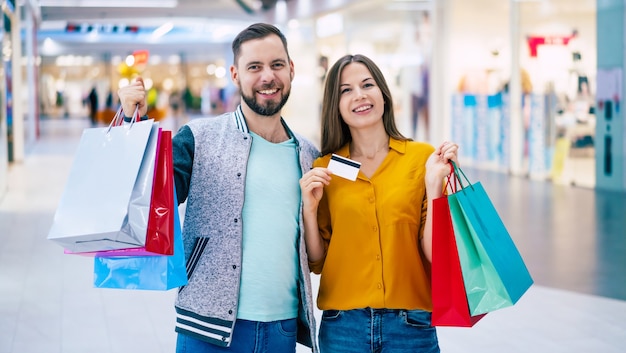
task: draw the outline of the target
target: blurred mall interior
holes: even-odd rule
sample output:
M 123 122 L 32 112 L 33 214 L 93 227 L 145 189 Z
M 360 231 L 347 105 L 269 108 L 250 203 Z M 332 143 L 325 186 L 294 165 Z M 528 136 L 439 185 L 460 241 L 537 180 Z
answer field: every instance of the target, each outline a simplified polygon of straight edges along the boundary
M 89 115 L 89 94 L 93 87 L 97 100 L 96 116 L 101 123 L 109 120 L 116 105 L 115 91 L 139 74 L 147 80 L 152 117 L 215 115 L 233 107 L 235 93 L 229 77 L 230 41 L 242 27 L 257 20 L 278 24 L 287 34 L 296 68 L 295 88 L 285 116 L 316 139 L 321 86 L 327 66 L 345 53 L 364 53 L 380 64 L 393 88 L 399 124 L 405 134 L 432 142 L 450 138 L 463 145 L 463 157 L 477 167 L 587 188 L 625 190 L 623 126 L 619 110 L 623 80 L 622 59 L 621 30 L 623 1 L 567 0 L 340 0 L 220 1 L 169 0 L 157 1 L 3 0 L 3 70 L 0 148 L 0 191 L 6 183 L 6 171 L 11 162 L 23 160 L 26 152 L 39 136 L 38 123 L 43 119 L 77 118 Z M 617 118 L 606 119 L 611 109 Z
M 41 318 L 25 308 L 34 301 L 25 295 L 34 282 L 41 282 L 50 263 L 37 265 L 36 257 L 28 255 L 27 275 L 15 254 L 36 254 L 52 262 L 60 282 L 91 275 L 68 267 L 84 265 L 84 259 L 55 259 L 55 245 L 33 245 L 45 237 L 66 174 L 52 174 L 67 167 L 82 128 L 109 124 L 117 107 L 116 90 L 140 75 L 146 82 L 151 117 L 168 124 L 174 130 L 191 119 L 218 115 L 236 107 L 238 94 L 230 81 L 231 41 L 240 30 L 255 22 L 273 22 L 285 32 L 296 71 L 292 92 L 283 114 L 290 127 L 318 143 L 322 86 L 328 66 L 346 53 L 364 53 L 380 65 L 392 89 L 398 126 L 403 134 L 435 144 L 447 139 L 459 142 L 462 163 L 473 176 L 489 180 L 497 203 L 539 286 L 525 305 L 534 315 L 523 314 L 520 308 L 494 321 L 477 335 L 442 330 L 442 339 L 450 338 L 447 352 L 464 352 L 471 341 L 484 352 L 618 352 L 626 341 L 626 222 L 626 126 L 621 102 L 626 76 L 626 0 L 75 0 L 2 0 L 0 95 L 0 281 L 17 284 L 0 284 L 0 352 L 126 352 L 105 335 L 97 337 L 110 343 L 100 350 L 75 346 L 71 350 L 52 315 L 64 310 L 50 304 L 43 305 L 55 327 L 52 334 L 33 323 Z M 157 328 L 151 334 L 165 342 L 153 351 L 171 352 L 173 324 L 168 313 L 150 316 L 149 326 L 166 317 L 164 337 Z M 76 284 L 53 295 L 71 310 L 81 310 L 65 301 L 82 296 Z M 122 294 L 89 294 L 83 294 L 104 306 L 122 298 Z M 171 293 L 164 299 L 143 293 L 132 298 L 137 303 L 171 301 Z M 482 345 L 495 335 L 510 338 L 522 346 L 505 342 L 491 347 Z M 50 206 L 27 215 L 21 212 L 37 202 Z M 59 346 L 35 346 L 29 335 Z M 578 328 L 575 334 L 558 328 L 571 324 Z M 24 277 L 9 275 L 10 269 L 20 269 Z M 24 225 L 39 215 L 38 227 Z M 499 330 L 517 331 L 518 335 L 508 336 Z M 63 154 L 61 161 L 44 158 Z M 34 190 L 25 181 L 37 183 Z M 572 307 L 580 311 L 563 313 Z M 593 339 L 578 341 L 582 335 Z

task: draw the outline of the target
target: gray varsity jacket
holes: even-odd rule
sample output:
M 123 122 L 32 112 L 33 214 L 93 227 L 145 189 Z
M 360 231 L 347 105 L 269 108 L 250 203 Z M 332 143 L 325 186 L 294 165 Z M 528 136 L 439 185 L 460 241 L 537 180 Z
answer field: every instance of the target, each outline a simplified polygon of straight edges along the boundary
M 230 346 L 236 316 L 241 275 L 242 253 L 242 214 L 247 163 L 251 146 L 251 138 L 240 106 L 236 111 L 213 118 L 204 118 L 193 120 L 179 130 L 173 140 L 174 163 L 177 195 L 179 204 L 187 200 L 183 234 L 188 280 L 188 284 L 180 288 L 176 301 L 176 331 L 221 346 Z M 313 353 L 317 351 L 311 282 L 302 230 L 302 215 L 300 218 L 299 253 L 300 274 L 298 284 L 300 302 L 298 320 L 298 342 L 312 348 Z M 301 170 L 303 174 L 311 169 L 312 162 L 320 153 L 313 144 L 290 130 L 283 120 L 282 122 L 288 132 L 295 137 Z

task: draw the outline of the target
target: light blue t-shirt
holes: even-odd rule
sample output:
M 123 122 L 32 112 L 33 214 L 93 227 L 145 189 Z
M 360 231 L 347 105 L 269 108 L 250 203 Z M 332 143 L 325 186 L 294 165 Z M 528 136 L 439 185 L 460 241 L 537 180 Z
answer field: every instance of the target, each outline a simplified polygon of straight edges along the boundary
M 264 322 L 288 319 L 297 317 L 298 303 L 297 290 L 298 270 L 298 256 L 297 245 L 299 229 L 299 210 L 301 198 L 299 183 L 301 176 L 295 142 L 293 138 L 281 143 L 271 143 L 252 132 L 252 145 L 247 167 L 243 213 L 243 254 L 242 277 L 237 318 L 241 319 Z

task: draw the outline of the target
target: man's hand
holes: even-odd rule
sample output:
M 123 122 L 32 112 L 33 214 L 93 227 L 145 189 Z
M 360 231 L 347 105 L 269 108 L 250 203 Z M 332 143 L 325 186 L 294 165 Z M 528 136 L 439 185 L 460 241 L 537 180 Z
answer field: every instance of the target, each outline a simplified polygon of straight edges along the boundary
M 143 80 L 141 77 L 137 77 L 136 80 L 129 84 L 128 86 L 118 89 L 118 94 L 123 111 L 125 117 L 132 117 L 138 105 L 139 113 L 139 118 L 147 114 L 147 106 L 146 93 Z

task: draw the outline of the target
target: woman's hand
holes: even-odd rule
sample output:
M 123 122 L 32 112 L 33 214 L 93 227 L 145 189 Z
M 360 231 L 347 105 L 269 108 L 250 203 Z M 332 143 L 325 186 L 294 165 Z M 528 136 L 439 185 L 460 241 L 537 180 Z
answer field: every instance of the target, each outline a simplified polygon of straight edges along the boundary
M 319 203 L 323 195 L 324 187 L 330 183 L 331 177 L 331 173 L 329 169 L 320 167 L 316 167 L 304 174 L 300 180 L 301 194 L 302 192 L 303 212 L 304 235 L 309 262 L 316 262 L 322 259 L 325 255 L 325 250 L 323 241 L 320 235 L 317 218 L 317 211 Z
M 449 162 L 454 161 L 458 166 L 458 145 L 452 142 L 444 142 L 430 155 L 426 163 L 426 174 L 425 179 L 428 204 L 424 233 L 421 242 L 421 246 L 426 258 L 432 262 L 432 239 L 434 235 L 432 226 L 433 222 L 433 217 L 432 208 L 433 200 L 442 196 L 444 191 L 443 179 L 453 171 Z
M 304 174 L 299 183 L 301 188 L 303 207 L 304 212 L 316 212 L 320 201 L 323 195 L 323 189 L 325 185 L 329 185 L 332 173 L 328 168 L 317 167 Z
M 458 146 L 456 143 L 445 141 L 431 154 L 426 163 L 426 184 L 427 190 L 442 190 L 443 179 L 452 172 L 449 162 L 454 161 L 458 166 Z

